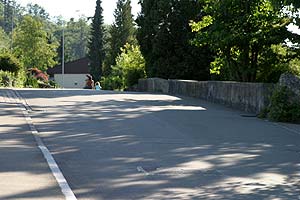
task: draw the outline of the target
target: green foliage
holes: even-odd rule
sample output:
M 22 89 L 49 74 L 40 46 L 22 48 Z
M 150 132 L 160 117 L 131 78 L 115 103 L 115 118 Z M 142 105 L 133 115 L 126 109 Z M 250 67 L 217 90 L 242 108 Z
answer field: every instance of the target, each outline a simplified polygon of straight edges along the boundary
M 101 81 L 101 86 L 103 90 L 121 90 L 125 89 L 123 87 L 123 81 L 121 77 L 117 76 L 111 76 L 107 77 L 102 77 L 100 83 Z
M 135 30 L 132 13 L 131 12 L 131 0 L 118 0 L 117 4 L 117 8 L 116 8 L 114 13 L 115 21 L 111 27 L 110 30 L 110 37 L 108 41 L 109 43 L 110 48 L 108 49 L 108 53 L 106 56 L 104 64 L 104 68 L 103 74 L 108 77 L 111 73 L 111 66 L 115 65 L 117 56 L 121 53 L 121 48 L 127 43 L 134 44 L 135 42 Z
M 22 71 L 17 72 L 19 73 L 13 73 L 6 71 L 1 71 L 0 69 L 0 87 L 23 87 L 23 85 L 25 78 L 25 73 Z
M 271 120 L 283 122 L 300 122 L 300 106 L 299 97 L 294 93 L 286 87 L 278 87 L 274 92 L 271 98 L 271 104 L 267 111 L 269 111 L 268 116 Z
M 18 60 L 18 59 L 14 57 L 14 56 L 9 53 L 2 53 L 4 54 L 0 54 L 0 70 L 5 71 L 7 71 L 16 74 L 22 69 L 22 65 L 21 64 Z
M 56 63 L 54 59 L 56 57 L 56 53 L 57 43 L 50 43 L 47 37 L 47 33 L 43 29 L 43 23 L 37 19 L 34 18 L 28 15 L 26 15 L 22 21 L 18 26 L 15 33 L 14 38 L 14 49 L 15 53 L 20 59 L 24 64 L 27 69 L 29 68 L 36 67 L 42 71 L 46 71 L 48 67 L 53 67 Z
M 83 16 L 77 20 L 75 20 L 72 18 L 68 21 L 64 27 L 64 41 L 65 49 L 64 47 L 65 57 L 65 62 L 68 62 L 83 58 L 87 55 L 88 51 L 88 39 L 90 28 L 87 22 L 87 18 Z M 58 49 L 58 62 L 61 63 L 62 53 L 62 27 L 58 25 L 55 35 L 58 38 L 60 38 L 60 45 Z
M 284 2 L 282 0 L 280 5 L 270 0 L 226 0 L 222 1 L 216 0 L 201 0 L 204 6 L 202 12 L 201 20 L 198 22 L 190 22 L 193 31 L 197 33 L 193 43 L 198 46 L 209 45 L 210 49 L 217 54 L 216 59 L 213 65 L 213 72 L 219 73 L 224 79 L 228 80 L 245 81 L 250 82 L 257 81 L 257 78 L 267 82 L 276 80 L 281 72 L 286 70 L 281 68 L 280 64 L 283 59 L 273 50 L 274 46 L 283 44 L 287 38 L 293 42 L 297 35 L 287 31 L 287 25 L 293 21 L 293 17 L 287 13 L 282 11 Z
M 209 70 L 210 66 L 209 65 L 212 60 L 212 55 L 205 44 L 200 48 L 191 45 L 190 41 L 194 36 L 189 25 L 189 21 L 193 19 L 197 20 L 202 7 L 199 1 L 189 0 L 182 1 L 172 0 L 168 1 L 162 0 L 143 0 L 141 3 L 142 10 L 137 20 L 138 27 L 137 38 L 141 47 L 141 51 L 146 61 L 146 69 L 148 77 L 154 77 L 183 79 L 206 80 L 210 79 Z
M 10 45 L 10 39 L 9 37 L 1 27 L 0 28 L 0 51 L 7 51 L 9 49 Z
M 49 79 L 49 83 L 50 87 L 55 88 L 60 88 L 59 84 L 54 81 L 50 80 Z
M 129 88 L 138 83 L 139 78 L 144 78 L 146 77 L 145 68 L 145 61 L 140 51 L 140 50 L 139 46 L 135 45 L 126 44 L 121 50 L 121 54 L 116 58 L 116 65 L 112 67 L 112 71 L 111 75 L 105 78 L 102 78 L 101 82 L 101 86 L 105 89 L 112 90 L 123 90 Z
M 25 82 L 24 85 L 26 88 L 39 88 L 39 84 L 38 80 L 34 77 L 30 75 L 29 77 L 28 75 Z
M 117 57 L 116 61 L 116 65 L 113 68 L 113 75 L 116 74 L 121 76 L 123 80 L 124 88 L 128 88 L 138 83 L 139 78 L 144 78 L 146 77 L 145 66 L 145 61 L 140 51 L 140 50 L 139 46 L 132 45 L 128 44 L 126 44 L 121 50 L 121 54 Z
M 32 16 L 43 20 L 49 20 L 49 13 L 47 13 L 45 9 L 39 5 L 38 4 L 34 4 L 30 3 L 28 5 L 27 3 L 26 9 L 27 13 Z
M 277 83 L 281 75 L 282 74 L 288 72 L 297 75 L 299 75 L 299 65 L 300 67 L 299 59 L 297 54 L 298 53 L 286 46 L 280 45 L 271 45 L 271 47 L 269 48 L 264 49 L 261 54 L 262 56 L 259 58 L 260 66 L 257 73 L 257 81 L 262 82 L 268 82 Z
M 0 9 L 1 14 L 1 18 L 0 20 L 1 26 L 7 34 L 11 33 L 12 29 L 12 24 L 13 26 L 14 19 L 13 19 L 15 14 L 19 12 L 18 11 L 16 1 L 12 0 L 8 1 L 9 0 L 2 0 L 0 5 L 1 5 Z
M 3 87 L 12 87 L 13 79 L 13 75 L 10 73 L 6 71 L 0 71 L 0 86 Z
M 91 37 L 88 46 L 88 56 L 90 60 L 90 71 L 92 75 L 96 81 L 100 79 L 101 79 L 102 73 L 102 68 L 104 57 L 105 57 L 103 40 L 104 34 L 103 19 L 103 15 L 102 17 L 103 10 L 101 6 L 101 0 L 97 0 L 96 3 L 96 8 L 95 13 L 91 26 Z

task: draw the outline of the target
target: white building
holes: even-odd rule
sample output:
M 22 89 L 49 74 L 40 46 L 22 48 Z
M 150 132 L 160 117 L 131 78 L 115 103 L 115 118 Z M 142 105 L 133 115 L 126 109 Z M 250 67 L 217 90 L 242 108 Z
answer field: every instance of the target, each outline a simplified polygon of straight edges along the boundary
M 89 59 L 87 58 L 83 58 L 71 62 L 65 63 L 64 71 L 64 75 L 62 75 L 62 66 L 58 65 L 54 67 L 47 70 L 47 74 L 49 75 L 50 79 L 55 81 L 55 82 L 59 84 L 60 87 L 67 88 L 84 88 L 85 85 L 86 75 L 89 74 L 89 66 L 88 68 L 89 63 Z

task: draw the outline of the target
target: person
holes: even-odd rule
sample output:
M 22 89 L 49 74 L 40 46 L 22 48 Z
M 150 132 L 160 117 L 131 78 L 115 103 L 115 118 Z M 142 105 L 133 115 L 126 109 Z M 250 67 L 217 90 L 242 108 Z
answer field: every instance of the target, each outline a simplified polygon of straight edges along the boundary
M 95 90 L 101 90 L 102 88 L 100 84 L 100 82 L 96 82 L 95 86 Z
M 93 89 L 94 85 L 94 82 L 91 75 L 87 74 L 89 75 L 86 75 L 87 79 L 84 81 L 86 81 L 86 85 L 85 85 L 84 89 Z

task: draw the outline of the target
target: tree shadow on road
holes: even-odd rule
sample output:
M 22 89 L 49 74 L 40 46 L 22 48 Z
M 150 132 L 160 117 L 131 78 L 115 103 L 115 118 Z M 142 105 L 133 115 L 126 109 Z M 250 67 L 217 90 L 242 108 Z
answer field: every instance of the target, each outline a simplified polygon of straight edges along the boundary
M 30 98 L 29 94 L 25 94 L 34 110 L 31 114 L 39 132 L 45 143 L 50 150 L 78 198 L 95 199 L 245 199 L 299 199 L 300 189 L 300 178 L 299 174 L 300 160 L 300 136 L 274 126 L 270 123 L 253 118 L 242 118 L 239 114 L 226 109 L 197 101 L 159 95 L 149 95 L 145 98 L 139 94 L 110 94 L 84 98 L 79 98 L 83 93 L 69 95 L 53 96 L 49 102 L 42 105 L 35 103 L 34 99 L 49 99 L 47 94 Z M 51 105 L 50 101 L 57 102 Z
M 62 194 L 54 179 L 51 175 L 50 171 L 41 153 L 38 148 L 33 136 L 30 131 L 29 127 L 18 104 L 14 103 L 1 102 L 0 105 L 1 112 L 0 113 L 0 186 L 0 199 L 57 199 L 62 199 Z M 52 178 L 52 182 L 47 180 L 46 176 Z M 41 182 L 46 180 L 46 182 Z

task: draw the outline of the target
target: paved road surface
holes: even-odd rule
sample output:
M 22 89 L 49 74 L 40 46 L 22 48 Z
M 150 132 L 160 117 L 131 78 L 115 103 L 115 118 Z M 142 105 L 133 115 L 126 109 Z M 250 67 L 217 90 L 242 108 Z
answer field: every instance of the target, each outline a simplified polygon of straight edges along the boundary
M 34 139 L 26 122 L 22 112 L 15 99 L 11 96 L 14 94 L 8 90 L 0 89 L 0 199 L 3 200 L 63 200 L 64 198 L 59 187 L 58 186 L 56 181 L 52 175 L 40 151 L 37 147 Z
M 118 199 L 122 200 L 137 199 L 194 199 L 213 200 L 226 199 L 257 200 L 300 199 L 300 126 L 281 127 L 272 123 L 249 117 L 242 117 L 240 113 L 220 106 L 207 103 L 199 100 L 162 95 L 130 93 L 121 93 L 74 90 L 20 90 L 19 93 L 25 98 L 32 109 L 30 114 L 37 129 L 44 142 L 50 150 L 66 178 L 70 186 L 79 200 L 107 200 Z

